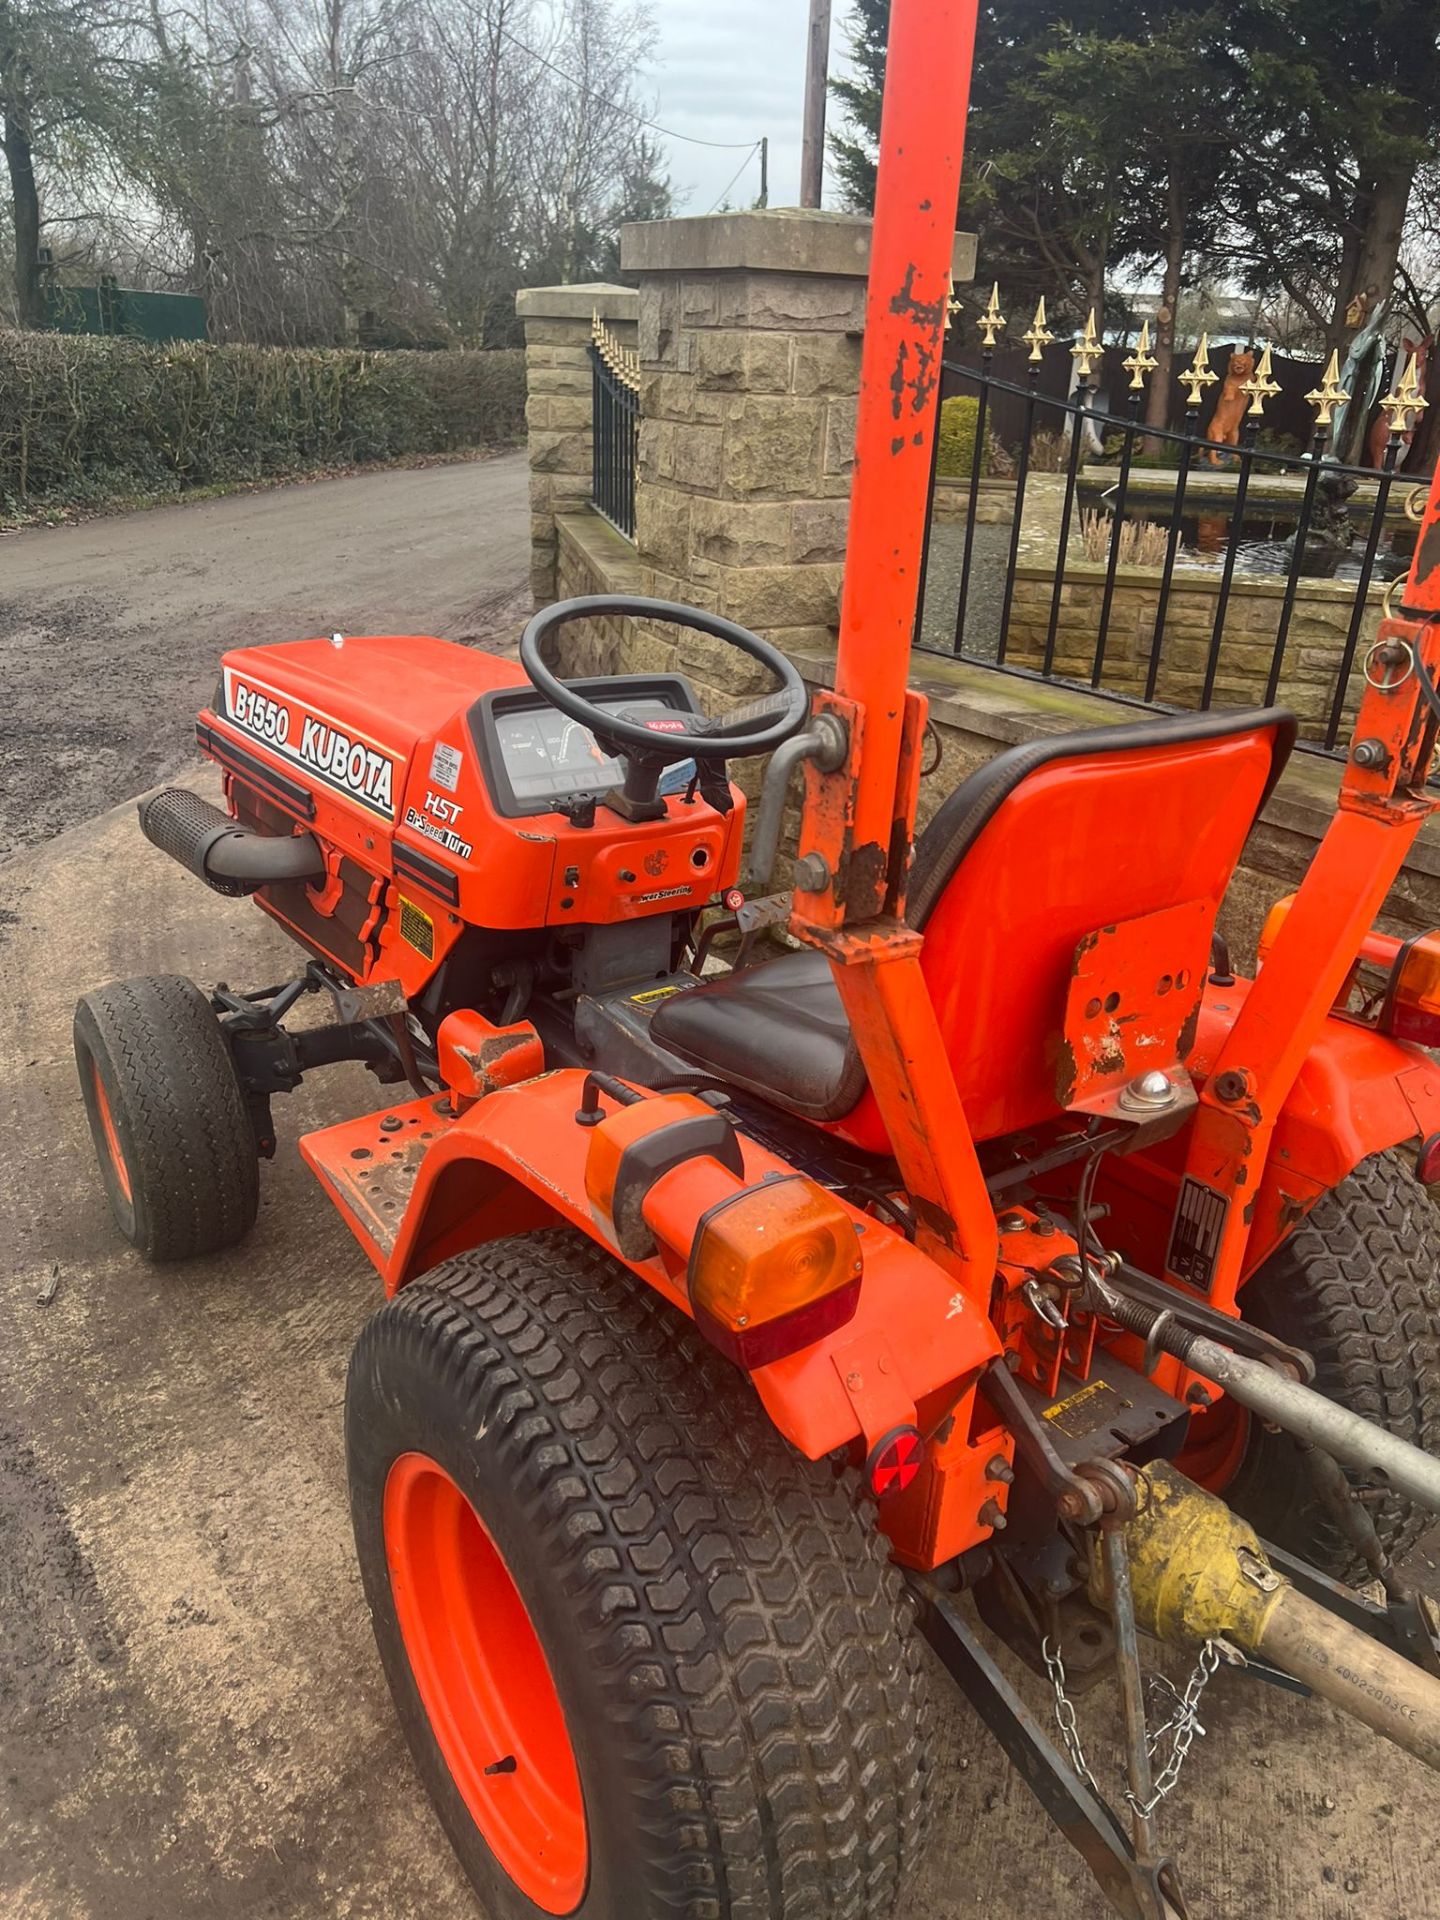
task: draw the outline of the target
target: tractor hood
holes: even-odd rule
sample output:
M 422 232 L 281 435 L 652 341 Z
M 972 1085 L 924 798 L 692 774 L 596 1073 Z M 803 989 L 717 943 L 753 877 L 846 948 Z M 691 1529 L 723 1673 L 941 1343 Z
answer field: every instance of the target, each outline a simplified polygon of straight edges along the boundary
M 487 652 L 427 636 L 338 636 L 235 650 L 224 655 L 212 719 L 225 731 L 253 743 L 286 764 L 309 789 L 318 785 L 384 823 L 394 823 L 418 746 L 433 741 L 486 690 L 525 682 L 521 667 Z

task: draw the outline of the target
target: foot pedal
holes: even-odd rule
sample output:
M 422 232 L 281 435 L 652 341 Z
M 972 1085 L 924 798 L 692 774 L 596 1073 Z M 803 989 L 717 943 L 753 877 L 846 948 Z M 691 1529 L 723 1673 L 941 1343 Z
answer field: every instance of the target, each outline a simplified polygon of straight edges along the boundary
M 302 1155 L 323 1183 L 373 1263 L 383 1272 L 392 1250 L 425 1153 L 451 1126 L 446 1096 L 421 1098 L 302 1136 L 299 1143 Z

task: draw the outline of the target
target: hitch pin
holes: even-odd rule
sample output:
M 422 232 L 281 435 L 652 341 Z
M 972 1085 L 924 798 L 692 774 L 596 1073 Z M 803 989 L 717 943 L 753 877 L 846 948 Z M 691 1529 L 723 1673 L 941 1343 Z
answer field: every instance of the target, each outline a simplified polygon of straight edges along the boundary
M 1042 1321 L 1058 1332 L 1067 1332 L 1068 1322 L 1056 1303 L 1048 1297 L 1035 1279 L 1029 1279 L 1020 1288 L 1021 1296 Z

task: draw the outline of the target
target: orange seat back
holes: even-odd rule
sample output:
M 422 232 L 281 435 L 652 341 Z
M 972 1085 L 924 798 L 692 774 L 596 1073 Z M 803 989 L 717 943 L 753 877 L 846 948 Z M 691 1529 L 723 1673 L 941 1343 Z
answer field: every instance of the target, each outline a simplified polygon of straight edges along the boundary
M 925 935 L 921 963 L 973 1134 L 983 1141 L 1042 1123 L 1061 1111 L 1067 998 L 1080 944 L 1096 933 L 1188 903 L 1202 903 L 1203 951 L 1207 957 L 1216 914 L 1257 815 L 1282 769 L 1295 737 L 1295 719 L 1280 709 L 1233 714 L 1185 715 L 1034 741 L 1002 753 L 957 788 L 921 837 L 911 878 L 909 918 Z M 835 1130 L 876 1152 L 886 1150 L 887 1138 L 874 1097 L 868 1093 Z M 1154 980 L 1133 981 L 1132 1006 L 1116 1008 L 1116 1023 L 1138 1019 Z

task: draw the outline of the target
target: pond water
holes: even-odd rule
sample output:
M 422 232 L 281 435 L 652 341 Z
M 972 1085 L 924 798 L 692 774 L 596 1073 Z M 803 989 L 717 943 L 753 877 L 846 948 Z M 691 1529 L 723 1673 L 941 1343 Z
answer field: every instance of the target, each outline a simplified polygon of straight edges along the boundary
M 1359 580 L 1371 523 L 1371 509 L 1362 506 L 1325 528 L 1312 522 L 1299 577 L 1353 582 Z M 1285 576 L 1289 572 L 1299 515 L 1265 504 L 1241 521 L 1235 572 Z M 1229 512 L 1185 514 L 1175 561 L 1177 570 L 1218 571 L 1223 568 L 1231 527 Z M 1418 529 L 1406 522 L 1386 522 L 1377 551 L 1371 579 L 1384 583 L 1408 571 Z M 1168 531 L 1169 521 L 1166 501 L 1127 501 L 1125 519 L 1131 523 L 1147 521 Z M 1080 507 L 1112 516 L 1112 503 L 1103 490 L 1081 488 L 1076 498 Z

